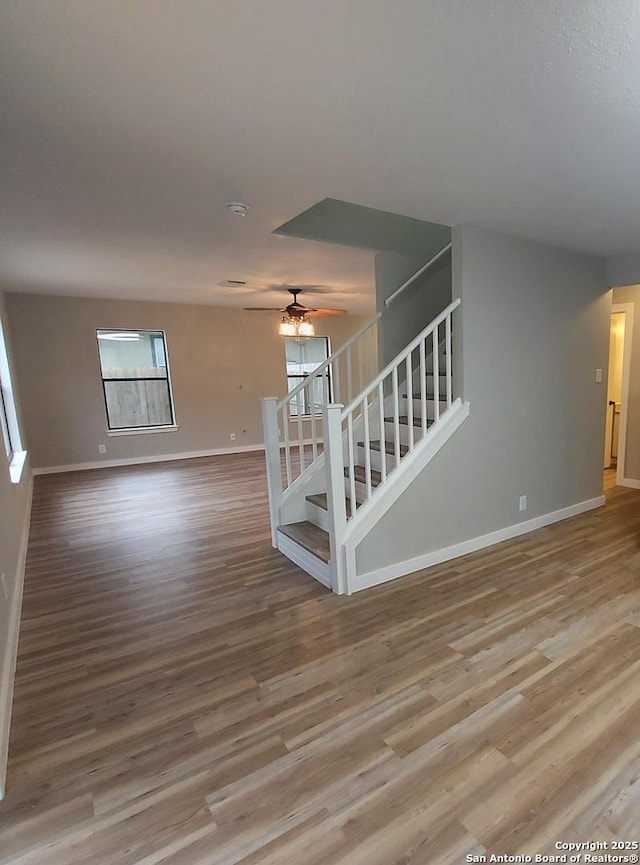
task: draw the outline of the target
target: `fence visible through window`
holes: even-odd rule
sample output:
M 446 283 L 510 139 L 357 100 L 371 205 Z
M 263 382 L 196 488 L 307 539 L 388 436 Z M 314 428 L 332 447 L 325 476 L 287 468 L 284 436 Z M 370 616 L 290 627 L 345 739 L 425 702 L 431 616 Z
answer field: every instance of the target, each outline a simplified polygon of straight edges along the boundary
M 103 388 L 109 430 L 115 430 L 171 426 L 175 424 L 165 337 L 163 331 L 126 330 L 105 330 L 97 330 L 97 336 Z

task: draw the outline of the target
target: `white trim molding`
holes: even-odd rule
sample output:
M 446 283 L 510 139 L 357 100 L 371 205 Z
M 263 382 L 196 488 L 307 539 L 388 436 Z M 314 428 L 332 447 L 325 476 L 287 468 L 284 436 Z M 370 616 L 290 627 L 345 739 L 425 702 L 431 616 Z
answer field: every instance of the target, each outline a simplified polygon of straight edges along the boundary
M 618 454 L 616 474 L 616 484 L 622 486 L 634 486 L 624 477 L 626 456 L 626 446 L 628 419 L 629 387 L 630 383 L 631 358 L 634 320 L 634 303 L 628 302 L 626 303 L 613 303 L 611 313 L 623 313 L 625 317 L 625 331 L 623 345 L 622 394 L 618 443 Z
M 25 570 L 30 524 L 33 487 L 33 474 L 29 480 L 28 501 L 21 537 L 14 590 L 9 615 L 7 640 L 4 659 L 0 673 L 0 798 L 4 799 L 8 758 L 9 739 L 18 644 Z
M 636 489 L 640 489 L 640 480 L 636 479 L 628 478 L 624 477 L 620 479 L 618 477 L 616 480 L 617 485 L 629 488 Z
M 172 461 L 230 454 L 249 452 L 264 451 L 264 447 L 261 443 L 254 445 L 246 445 L 229 448 L 219 448 L 197 451 L 118 459 L 35 468 L 32 474 L 37 475 L 106 468 Z
M 172 425 L 128 428 L 109 430 L 104 431 L 107 437 L 119 437 L 137 435 L 144 435 L 158 433 L 175 432 L 179 430 L 179 426 L 174 424 Z
M 292 539 L 285 535 L 281 532 L 277 530 L 277 547 L 279 551 L 303 570 L 327 588 L 331 589 L 331 580 L 329 564 L 325 562 Z
M 443 548 L 363 574 L 358 574 L 352 579 L 350 591 L 359 591 L 442 563 L 536 530 L 604 505 L 605 497 L 599 496 L 578 503 L 484 535 Z

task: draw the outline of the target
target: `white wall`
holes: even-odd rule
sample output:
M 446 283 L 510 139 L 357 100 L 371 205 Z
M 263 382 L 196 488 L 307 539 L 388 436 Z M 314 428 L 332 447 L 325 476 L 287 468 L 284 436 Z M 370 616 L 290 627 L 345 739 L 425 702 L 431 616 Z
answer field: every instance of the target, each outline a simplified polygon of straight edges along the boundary
M 600 496 L 602 484 L 606 382 L 595 384 L 596 368 L 607 369 L 610 302 L 604 278 L 604 262 L 594 257 L 579 255 L 467 226 L 454 229 L 454 295 L 463 298 L 458 328 L 465 334 L 462 354 L 464 398 L 471 402 L 470 416 L 355 552 L 360 575 L 400 561 L 418 557 Z M 520 495 L 529 497 L 525 513 L 518 510 Z
M 17 379 L 24 397 L 24 417 L 34 468 L 81 465 L 100 461 L 141 459 L 235 447 L 261 446 L 262 434 L 259 397 L 285 395 L 286 387 L 284 343 L 277 333 L 279 315 L 218 307 L 17 294 L 6 295 L 14 341 Z M 178 431 L 108 437 L 96 341 L 96 328 L 165 330 Z M 329 336 L 334 351 L 368 319 L 358 316 L 331 316 L 315 318 L 317 334 Z M 101 443 L 108 449 L 103 456 L 97 450 Z
M 0 799 L 3 794 L 7 752 L 11 701 L 19 620 L 31 498 L 31 473 L 28 462 L 24 469 L 20 482 L 16 484 L 11 482 L 3 448 L 0 452 L 0 574 L 4 574 L 5 593 L 0 584 Z M 14 367 L 10 324 L 7 315 L 3 295 L 0 291 L 0 311 L 10 364 Z M 12 379 L 19 417 L 21 416 L 20 393 L 13 375 Z M 28 446 L 28 440 L 24 434 L 24 425 L 20 424 L 24 447 Z

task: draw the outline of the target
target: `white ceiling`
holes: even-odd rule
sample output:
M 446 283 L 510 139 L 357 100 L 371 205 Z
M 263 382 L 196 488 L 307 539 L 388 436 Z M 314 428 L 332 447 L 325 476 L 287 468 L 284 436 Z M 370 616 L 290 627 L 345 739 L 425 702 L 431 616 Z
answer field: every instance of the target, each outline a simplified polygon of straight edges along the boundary
M 640 4 L 635 0 L 140 0 L 3 0 L 0 12 L 0 96 L 2 100 L 0 226 L 0 280 L 10 290 L 248 305 L 278 305 L 281 295 L 263 292 L 273 283 L 328 285 L 321 305 L 346 306 L 354 312 L 372 309 L 373 253 L 270 234 L 276 227 L 327 196 L 446 225 L 471 222 L 572 248 L 606 254 L 640 252 Z M 252 206 L 246 219 L 227 216 L 224 202 L 240 199 Z M 246 279 L 249 291 L 216 288 L 225 279 Z

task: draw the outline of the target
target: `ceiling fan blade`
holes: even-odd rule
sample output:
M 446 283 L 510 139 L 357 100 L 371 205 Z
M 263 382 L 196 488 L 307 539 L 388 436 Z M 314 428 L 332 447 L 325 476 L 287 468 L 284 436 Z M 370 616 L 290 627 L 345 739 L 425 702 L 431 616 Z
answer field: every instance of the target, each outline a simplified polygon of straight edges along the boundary
M 320 309 L 308 310 L 306 312 L 312 315 L 337 315 L 348 314 L 348 311 L 345 309 Z
M 245 307 L 244 310 L 247 311 L 263 311 L 283 313 L 285 310 L 277 308 L 271 307 Z

